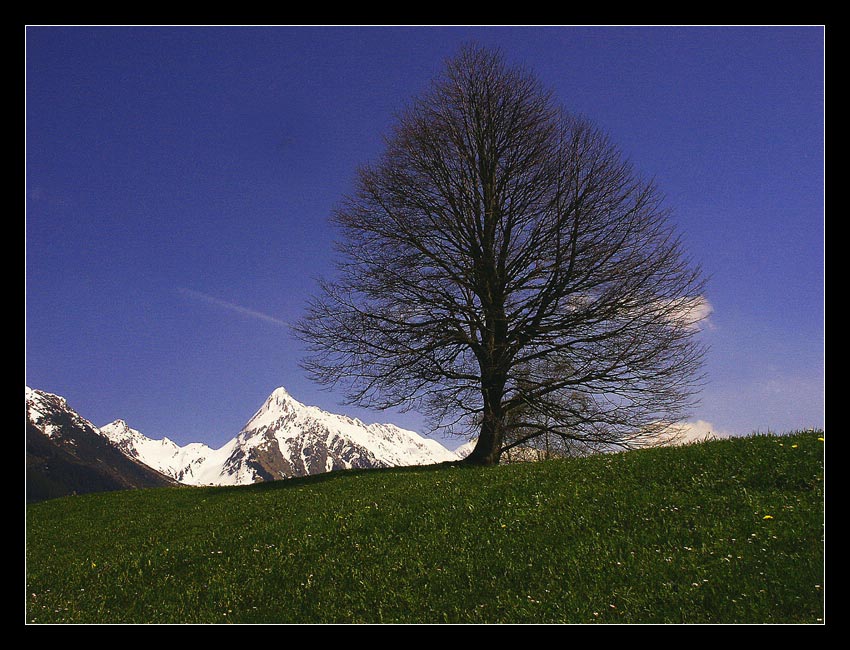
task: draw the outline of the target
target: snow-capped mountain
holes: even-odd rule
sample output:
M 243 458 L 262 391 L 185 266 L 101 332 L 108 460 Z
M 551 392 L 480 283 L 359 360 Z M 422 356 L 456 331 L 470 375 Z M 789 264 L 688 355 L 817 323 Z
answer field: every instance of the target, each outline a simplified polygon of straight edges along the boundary
M 473 450 L 477 443 L 477 438 L 476 438 L 469 441 L 458 446 L 454 451 L 457 457 L 461 459 L 466 458 Z
M 94 425 L 69 407 L 66 398 L 25 387 L 26 436 L 26 499 L 31 502 L 72 494 L 143 487 L 175 485 L 175 481 L 161 474 L 150 467 L 121 453 Z
M 68 407 L 67 401 L 64 397 L 29 388 L 31 387 L 25 386 L 25 405 L 27 422 L 31 424 L 43 434 L 56 442 L 66 440 L 68 444 L 74 445 L 72 433 L 74 429 L 91 429 L 96 432 L 96 427 Z
M 433 464 L 458 459 L 456 455 L 437 442 L 390 424 L 366 424 L 356 419 L 334 414 L 298 402 L 283 388 L 277 388 L 235 437 L 217 451 L 198 442 L 181 447 L 167 439 L 153 440 L 130 428 L 125 422 L 118 420 L 101 428 L 102 433 L 124 453 L 185 484 L 198 485 L 239 485 L 282 478 L 309 475 L 341 469 Z
M 326 412 L 316 407 L 304 405 L 292 398 L 283 387 L 274 391 L 237 436 L 238 450 L 230 460 L 251 466 L 261 479 L 308 475 L 337 469 L 421 465 L 457 460 L 456 456 L 437 442 L 390 424 L 378 424 L 366 425 L 359 420 Z
M 123 453 L 184 484 L 195 485 L 212 485 L 239 484 L 236 476 L 231 477 L 220 473 L 233 449 L 233 441 L 217 450 L 202 443 L 190 443 L 182 447 L 167 438 L 159 439 L 152 439 L 129 427 L 125 421 L 119 419 L 100 428 L 101 433 L 107 438 Z M 247 483 L 254 482 L 248 479 Z

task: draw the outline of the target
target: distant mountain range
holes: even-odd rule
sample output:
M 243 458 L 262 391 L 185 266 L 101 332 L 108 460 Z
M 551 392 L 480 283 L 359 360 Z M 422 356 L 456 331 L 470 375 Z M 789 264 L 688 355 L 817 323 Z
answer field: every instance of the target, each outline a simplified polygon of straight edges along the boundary
M 27 501 L 33 502 L 65 495 L 136 488 L 178 485 L 175 480 L 122 453 L 91 423 L 69 408 L 64 398 L 26 387 L 26 481 Z
M 166 485 L 238 485 L 352 468 L 371 468 L 410 465 L 423 465 L 458 460 L 459 456 L 436 441 L 390 424 L 365 424 L 358 420 L 330 413 L 298 402 L 283 388 L 276 389 L 236 436 L 217 450 L 199 442 L 181 446 L 168 439 L 150 439 L 120 419 L 98 428 L 70 408 L 64 398 L 26 387 L 27 433 L 27 501 L 36 501 L 65 494 Z

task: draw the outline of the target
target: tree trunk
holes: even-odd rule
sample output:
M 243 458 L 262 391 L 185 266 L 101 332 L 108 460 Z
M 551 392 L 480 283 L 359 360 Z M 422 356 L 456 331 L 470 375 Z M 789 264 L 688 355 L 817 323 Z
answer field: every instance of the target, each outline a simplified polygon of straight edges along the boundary
M 472 452 L 463 460 L 467 464 L 487 466 L 498 465 L 500 458 L 502 445 L 504 438 L 504 414 L 502 410 L 502 403 L 505 381 L 501 380 L 494 382 L 489 382 L 482 390 L 484 401 L 483 418 L 479 438 Z

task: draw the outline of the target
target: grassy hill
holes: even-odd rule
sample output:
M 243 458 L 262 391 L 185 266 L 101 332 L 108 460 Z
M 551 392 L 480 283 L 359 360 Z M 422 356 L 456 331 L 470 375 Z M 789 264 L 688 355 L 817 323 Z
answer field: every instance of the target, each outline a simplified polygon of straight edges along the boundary
M 823 433 L 805 432 L 786 436 L 759 436 L 585 458 L 486 468 L 440 467 L 353 471 L 233 488 L 162 488 L 66 497 L 27 506 L 26 622 L 170 622 L 297 623 L 342 622 L 689 623 L 704 622 L 815 623 L 823 620 Z

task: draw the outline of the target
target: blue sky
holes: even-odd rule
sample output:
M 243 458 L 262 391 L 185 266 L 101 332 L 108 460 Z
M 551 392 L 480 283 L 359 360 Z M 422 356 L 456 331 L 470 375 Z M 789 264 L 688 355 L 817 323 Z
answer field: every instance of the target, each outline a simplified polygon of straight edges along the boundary
M 509 61 L 530 67 L 568 110 L 584 115 L 608 133 L 641 174 L 656 178 L 689 251 L 711 278 L 705 295 L 714 310 L 700 336 L 708 344 L 707 383 L 692 419 L 711 423 L 713 430 L 734 434 L 824 426 L 824 29 L 817 27 L 34 27 L 26 28 L 26 384 L 64 396 L 79 413 L 99 426 L 120 417 L 148 436 L 219 445 L 235 435 L 275 387 L 284 386 L 298 400 L 362 418 L 420 429 L 418 415 L 362 411 L 309 382 L 297 364 L 304 350 L 286 326 L 301 316 L 318 278 L 331 272 L 334 234 L 327 221 L 333 207 L 351 187 L 356 167 L 377 157 L 396 113 L 428 84 L 464 41 L 500 47 Z

